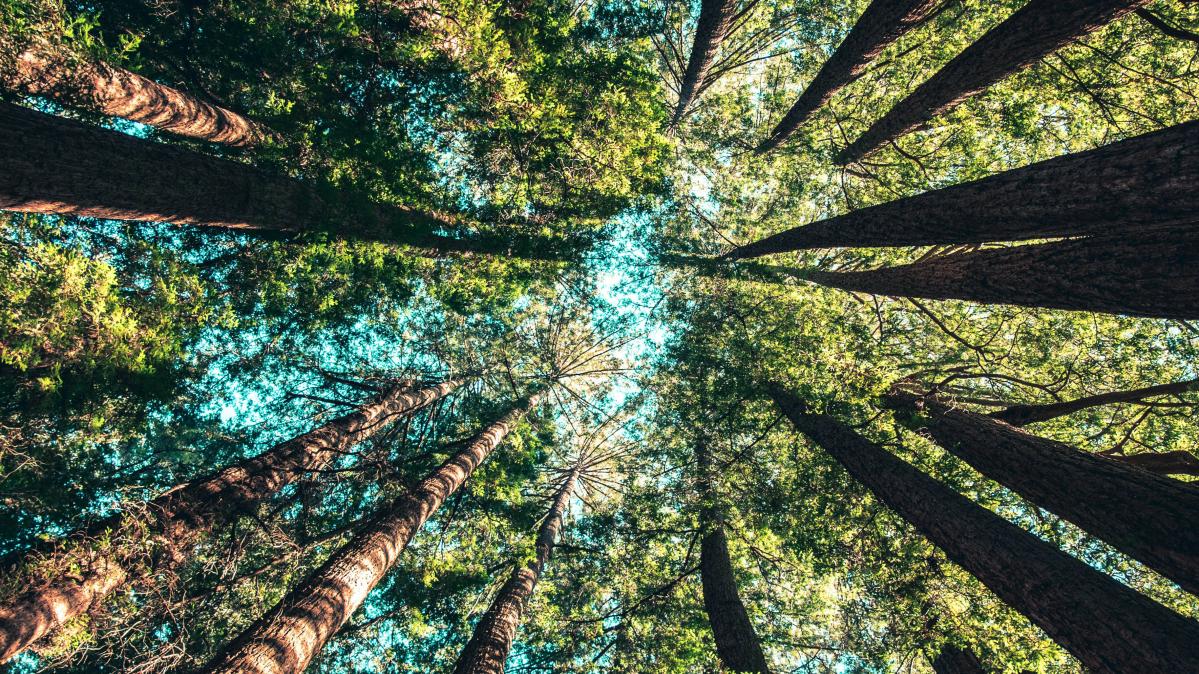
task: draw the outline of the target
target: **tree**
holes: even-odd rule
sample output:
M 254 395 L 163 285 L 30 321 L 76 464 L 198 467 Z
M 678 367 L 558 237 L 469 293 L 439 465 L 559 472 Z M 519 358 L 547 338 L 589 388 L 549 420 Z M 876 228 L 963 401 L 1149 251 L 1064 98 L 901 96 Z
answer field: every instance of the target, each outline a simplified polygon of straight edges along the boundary
M 516 424 L 536 406 L 540 394 L 533 394 L 514 403 L 502 417 L 470 440 L 466 447 L 452 456 L 424 480 L 374 516 L 353 538 L 224 649 L 216 658 L 202 669 L 205 674 L 226 673 L 298 673 L 303 671 L 326 643 L 349 619 L 392 566 L 427 519 L 456 491 L 502 442 Z
M 968 649 L 959 648 L 946 643 L 932 662 L 933 669 L 936 674 L 986 674 L 976 655 Z
M 1040 404 L 1015 404 L 988 415 L 1013 426 L 1019 427 L 1060 417 L 1093 407 L 1104 405 L 1122 403 L 1138 403 L 1148 398 L 1185 393 L 1199 389 L 1199 379 L 1191 379 L 1182 381 L 1121 391 L 1112 391 L 1078 398 L 1071 400 Z
M 463 382 L 457 379 L 416 390 L 398 384 L 361 408 L 212 475 L 178 486 L 144 505 L 149 521 L 130 515 L 116 515 L 58 541 L 49 550 L 26 553 L 27 562 L 61 570 L 46 582 L 0 606 L 0 663 L 7 660 L 70 619 L 96 605 L 126 582 L 131 564 L 143 562 L 146 549 L 162 548 L 155 556 L 177 564 L 199 540 L 201 535 L 251 512 L 254 507 L 306 473 L 327 464 L 345 450 L 380 431 L 397 418 L 408 415 L 454 392 Z M 110 546 L 98 546 L 95 541 L 110 538 L 116 542 Z M 60 571 L 72 567 L 79 569 L 78 576 Z
M 739 13 L 737 9 L 737 0 L 702 0 L 701 7 L 690 57 L 681 81 L 679 95 L 671 126 L 675 126 L 681 121 L 692 104 L 714 60 L 722 42 L 733 26 L 737 18 L 756 3 L 750 2 L 748 7 Z
M 997 482 L 1139 560 L 1194 594 L 1199 593 L 1199 536 L 1188 523 L 1199 514 L 1199 488 L 1091 454 L 1062 443 L 1034 436 L 990 417 L 955 408 L 935 398 L 895 388 L 883 400 L 888 406 L 907 414 L 920 414 L 915 422 L 941 446 Z
M 859 77 L 880 53 L 909 31 L 925 23 L 949 4 L 941 0 L 873 0 L 856 22 L 844 40 L 820 70 L 785 116 L 756 148 L 757 153 L 770 151 L 785 141 L 807 121 L 811 114 L 825 104 L 842 88 Z
M 1149 0 L 1033 0 L 975 42 L 889 111 L 847 147 L 838 154 L 837 162 L 843 165 L 858 161 L 882 145 L 907 133 L 936 116 L 944 113 L 1002 79 L 1037 62 L 1041 58 L 1146 4 Z
M 734 260 L 812 248 L 907 246 L 961 244 L 1106 234 L 1130 235 L 1167 225 L 1191 226 L 1199 209 L 1199 149 L 1199 123 L 1190 122 L 1083 152 L 1059 157 L 962 184 L 863 209 L 788 230 L 733 249 L 725 256 Z
M 809 413 L 803 401 L 777 385 L 769 393 L 792 424 L 835 458 L 849 473 L 933 542 L 952 560 L 981 581 L 1002 600 L 1018 610 L 1079 659 L 1091 671 L 1114 674 L 1131 671 L 1172 671 L 1189 667 L 1199 655 L 1199 623 L 1171 611 L 959 495 L 826 414 Z
M 538 532 L 533 560 L 515 569 L 509 579 L 501 588 L 487 610 L 476 625 L 471 638 L 460 655 L 454 670 L 455 674 L 502 674 L 526 606 L 553 552 L 581 467 L 577 465 L 568 472 L 556 491 L 550 508 L 543 520 Z

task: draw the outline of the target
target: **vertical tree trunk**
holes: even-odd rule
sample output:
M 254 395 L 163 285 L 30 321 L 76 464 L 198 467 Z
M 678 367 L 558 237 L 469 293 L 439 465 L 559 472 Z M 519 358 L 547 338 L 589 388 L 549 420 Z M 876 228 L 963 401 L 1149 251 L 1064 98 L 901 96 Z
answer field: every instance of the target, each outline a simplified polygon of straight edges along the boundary
M 1031 65 L 1059 48 L 1096 30 L 1145 4 L 1149 0 L 1029 0 L 1031 1 L 966 49 L 894 107 L 838 155 L 837 163 L 846 164 L 859 160 L 885 143 L 907 133 L 936 116 L 940 115 L 1004 78 Z
M 1098 237 L 951 254 L 911 264 L 858 272 L 802 272 L 807 279 L 830 287 L 890 296 L 949 299 L 1177 319 L 1199 319 L 1199 264 L 1199 235 L 1193 232 L 1164 230 L 1130 238 L 1119 236 Z
M 1101 234 L 1126 235 L 1166 225 L 1195 226 L 1199 221 L 1199 122 L 1189 122 L 1084 152 L 1058 157 L 982 179 L 855 211 L 807 225 L 796 227 L 734 249 L 725 256 L 734 260 L 812 248 L 938 245 L 993 242 Z
M 862 75 L 873 60 L 885 49 L 909 31 L 923 23 L 947 3 L 942 0 L 873 0 L 856 22 L 845 39 L 824 65 L 793 106 L 755 151 L 761 154 L 773 149 L 783 142 L 804 124 L 812 113 L 828 102 L 838 91 Z
M 704 500 L 700 513 L 700 523 L 704 533 L 701 543 L 700 568 L 704 605 L 712 630 L 718 657 L 726 669 L 735 672 L 752 672 L 756 674 L 771 674 L 758 637 L 739 594 L 735 574 L 728 549 L 723 517 L 714 487 L 710 453 L 705 440 L 701 438 L 696 441 L 695 451 L 701 482 L 701 495 Z
M 579 472 L 577 465 L 562 483 L 556 493 L 551 506 L 538 532 L 534 560 L 516 569 L 501 589 L 474 629 L 472 636 L 459 658 L 454 670 L 454 674 L 502 674 L 525 608 L 552 554 Z
M 186 137 L 235 146 L 257 145 L 276 136 L 269 129 L 234 112 L 206 103 L 175 89 L 154 82 L 137 74 L 101 62 L 72 64 L 68 59 L 49 50 L 29 49 L 16 57 L 14 72 L 0 73 L 0 82 L 4 87 L 30 95 L 47 97 L 65 105 L 81 107 L 108 115 L 138 122 Z
M 178 486 L 145 504 L 146 518 L 119 514 L 70 535 L 46 551 L 34 551 L 23 557 L 58 568 L 78 568 L 76 573 L 51 579 L 0 605 L 0 662 L 6 661 L 71 618 L 88 610 L 124 584 L 130 566 L 156 563 L 173 565 L 183 560 L 203 535 L 244 515 L 304 473 L 320 467 L 385 427 L 387 423 L 439 400 L 461 386 L 461 380 L 452 380 L 413 392 L 403 387 L 394 387 L 376 401 L 212 475 Z M 148 559 L 148 548 L 163 548 L 165 553 L 155 560 Z M 103 551 L 96 549 L 94 541 L 106 538 L 114 543 Z
M 936 399 L 897 389 L 884 397 L 884 403 L 897 411 L 920 414 L 918 423 L 938 444 L 985 475 L 1040 506 L 1071 522 L 1179 584 L 1186 591 L 1199 595 L 1199 530 L 1193 523 L 1199 520 L 1199 487 L 1084 452 L 1062 443 L 1038 437 L 987 416 L 952 407 Z
M 201 670 L 206 674 L 297 674 L 303 671 L 329 639 L 344 625 L 397 560 L 421 526 L 470 476 L 536 403 L 536 396 L 518 402 L 498 421 L 476 436 L 467 447 L 449 459 L 413 489 L 401 496 L 378 514 L 349 542 L 291 591 L 274 607 L 225 648 L 212 662 Z
M 702 0 L 701 9 L 697 24 L 693 45 L 686 70 L 680 83 L 679 98 L 671 126 L 675 126 L 681 121 L 702 85 L 721 45 L 731 27 L 736 14 L 737 0 Z
M 980 662 L 973 652 L 968 649 L 961 649 L 948 644 L 943 646 L 937 657 L 932 663 L 935 674 L 987 674 Z
M 771 395 L 793 425 L 832 455 L 848 472 L 943 551 L 949 559 L 971 573 L 1002 600 L 1027 617 L 1096 674 L 1126 674 L 1130 672 L 1179 672 L 1192 670 L 1199 657 L 1199 624 L 1153 601 L 967 499 L 827 415 L 809 413 L 800 399 L 778 387 L 771 387 Z
M 1191 379 L 1178 382 L 1157 385 L 1130 390 L 1109 392 L 1061 402 L 1027 405 L 1022 404 L 1010 406 L 1002 410 L 990 413 L 989 416 L 1014 426 L 1023 426 L 1031 423 L 1042 422 L 1098 406 L 1119 403 L 1139 402 L 1147 398 L 1168 395 L 1179 394 L 1199 389 L 1199 379 Z

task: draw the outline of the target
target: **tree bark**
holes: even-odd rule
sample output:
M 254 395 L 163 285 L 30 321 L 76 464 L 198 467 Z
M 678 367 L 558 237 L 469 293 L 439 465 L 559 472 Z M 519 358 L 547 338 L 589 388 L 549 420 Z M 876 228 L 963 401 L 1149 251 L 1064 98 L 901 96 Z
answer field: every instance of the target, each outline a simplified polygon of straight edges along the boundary
M 1031 423 L 1042 422 L 1094 407 L 1111 404 L 1139 402 L 1147 398 L 1185 393 L 1191 391 L 1199 390 L 1199 378 L 1122 391 L 1116 391 L 1087 396 L 1072 400 L 1044 404 L 1014 405 L 987 415 L 1014 426 L 1024 426 Z
M 458 239 L 440 232 L 461 232 L 464 224 L 452 216 L 392 205 L 375 204 L 349 191 L 317 187 L 241 164 L 204 155 L 176 146 L 157 143 L 0 102 L 0 210 L 93 217 L 106 219 L 163 222 L 238 230 L 252 230 L 281 233 L 326 232 L 345 238 L 356 238 L 408 245 L 434 256 L 450 252 L 465 253 L 510 254 L 533 258 L 556 259 L 562 256 L 550 242 L 469 234 Z
M 808 225 L 796 227 L 734 249 L 725 256 L 734 260 L 812 248 L 914 246 L 979 243 L 1104 234 L 1128 234 L 1168 225 L 1193 226 L 1199 222 L 1199 122 L 1189 122 L 1091 150 L 1050 159 L 982 179 L 855 211 Z
M 12 72 L 0 73 L 0 83 L 6 88 L 30 95 L 46 97 L 68 106 L 75 106 L 141 123 L 182 136 L 234 146 L 258 145 L 277 136 L 271 130 L 236 113 L 201 101 L 189 95 L 126 70 L 100 62 L 72 64 L 69 59 L 48 50 L 34 48 L 17 55 Z
M 821 446 L 882 501 L 945 552 L 948 558 L 976 577 L 997 596 L 1025 616 L 1097 674 L 1190 671 L 1199 660 L 1199 624 L 1155 602 L 958 494 L 827 415 L 809 413 L 801 400 L 777 386 L 770 389 L 772 397 L 796 428 Z
M 536 396 L 518 402 L 498 421 L 476 436 L 467 447 L 449 459 L 413 489 L 401 496 L 378 514 L 349 542 L 291 591 L 273 608 L 238 637 L 201 671 L 205 674 L 277 674 L 302 672 L 330 638 L 344 625 L 397 560 L 424 522 L 469 478 L 536 403 Z
M 1108 455 L 1110 459 L 1138 467 L 1162 475 L 1188 475 L 1199 476 L 1199 459 L 1189 452 L 1182 450 L 1160 453 L 1148 452 L 1132 455 Z
M 354 445 L 370 437 L 397 418 L 416 411 L 448 395 L 461 385 L 462 380 L 453 380 L 412 392 L 404 387 L 393 388 L 377 400 L 309 432 L 279 444 L 261 454 L 228 467 L 212 475 L 177 486 L 144 505 L 144 516 L 118 514 L 71 534 L 44 551 L 38 550 L 25 554 L 17 564 L 27 561 L 56 568 L 79 568 L 78 573 L 56 577 L 0 605 L 0 662 L 6 661 L 71 618 L 91 609 L 124 584 L 132 566 L 173 566 L 184 560 L 203 536 L 218 527 L 236 520 L 304 473 L 323 466 Z M 102 538 L 113 542 L 102 551 L 93 543 Z
M 534 591 L 542 573 L 550 560 L 579 472 L 577 465 L 569 474 L 557 491 L 551 506 L 538 532 L 534 560 L 516 570 L 501 589 L 475 628 L 471 638 L 459 658 L 454 670 L 454 674 L 503 674 L 506 662 L 528 601 Z
M 729 30 L 736 15 L 737 0 L 702 0 L 701 9 L 697 24 L 693 45 L 686 70 L 680 84 L 680 94 L 671 126 L 675 126 L 681 121 L 703 83 L 721 45 Z
M 1175 582 L 1186 591 L 1199 596 L 1199 530 L 1193 523 L 1199 520 L 1199 487 L 1089 453 L 1062 443 L 1035 436 L 990 417 L 955 408 L 939 400 L 897 388 L 883 398 L 886 405 L 900 412 L 918 414 L 917 424 L 941 446 L 976 469 L 980 473 L 1108 543 Z
M 937 657 L 932 663 L 935 674 L 987 674 L 976 655 L 970 649 L 961 649 L 948 644 L 943 646 Z
M 1097 237 L 950 254 L 911 264 L 858 272 L 803 271 L 805 279 L 831 287 L 889 296 L 948 299 L 1176 319 L 1199 319 L 1199 251 L 1199 236 L 1192 232 L 1163 230 L 1131 238 L 1119 236 Z
M 837 156 L 838 163 L 845 164 L 857 161 L 884 144 L 909 132 L 1008 76 L 1032 65 L 1045 56 L 1146 4 L 1150 0 L 1032 0 L 967 48 L 888 112 Z
M 758 637 L 740 595 L 727 544 L 723 514 L 717 502 L 717 494 L 714 488 L 710 452 L 703 438 L 696 441 L 695 451 L 701 479 L 701 495 L 705 501 L 700 510 L 700 522 L 704 535 L 701 541 L 700 568 L 704 604 L 714 638 L 718 657 L 725 668 L 734 672 L 752 672 L 756 674 L 771 674 Z
M 942 0 L 873 0 L 856 22 L 845 39 L 824 65 L 793 106 L 755 151 L 760 154 L 774 149 L 801 127 L 814 112 L 825 104 L 840 90 L 863 74 L 871 62 L 885 49 L 909 31 L 921 25 L 946 3 Z

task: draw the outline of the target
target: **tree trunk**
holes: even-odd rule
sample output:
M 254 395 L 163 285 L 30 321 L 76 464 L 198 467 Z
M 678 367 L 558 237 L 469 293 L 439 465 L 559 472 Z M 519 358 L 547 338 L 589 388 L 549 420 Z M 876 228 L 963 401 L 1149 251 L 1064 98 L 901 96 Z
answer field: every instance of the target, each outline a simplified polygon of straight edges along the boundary
M 686 70 L 680 83 L 680 94 L 671 126 L 677 125 L 683 118 L 703 83 L 719 49 L 720 45 L 727 35 L 737 14 L 736 10 L 737 0 L 702 0 L 701 9 L 697 24 L 693 45 Z
M 939 8 L 948 4 L 943 0 L 873 0 L 856 22 L 845 39 L 824 65 L 793 106 L 755 151 L 760 154 L 774 149 L 801 127 L 814 112 L 825 104 L 842 88 L 855 80 L 865 72 L 869 64 L 885 49 L 906 33 L 928 20 Z
M 1132 455 L 1108 455 L 1110 459 L 1134 466 L 1162 475 L 1188 475 L 1199 476 L 1199 460 L 1189 452 L 1182 450 L 1160 453 L 1148 452 Z
M 888 112 L 837 156 L 838 163 L 847 164 L 859 160 L 882 145 L 909 132 L 1008 76 L 1032 65 L 1045 56 L 1146 4 L 1150 0 L 1032 0 L 967 48 Z
M 920 414 L 917 422 L 938 444 L 976 469 L 980 473 L 1108 543 L 1180 585 L 1187 592 L 1199 595 L 1199 530 L 1193 523 L 1199 520 L 1199 487 L 1079 450 L 1062 443 L 1038 437 L 987 416 L 952 407 L 936 399 L 897 389 L 884 397 L 884 404 L 900 412 Z
M 94 217 L 106 219 L 163 222 L 230 229 L 290 233 L 325 231 L 337 236 L 406 244 L 430 255 L 476 252 L 553 259 L 561 255 L 549 242 L 473 235 L 455 239 L 439 232 L 462 232 L 462 224 L 452 216 L 392 205 L 376 204 L 344 190 L 317 187 L 241 164 L 99 128 L 0 102 L 0 210 Z
M 780 388 L 772 386 L 771 395 L 796 428 L 821 446 L 872 492 L 941 549 L 947 557 L 973 575 L 1002 600 L 1027 617 L 1096 674 L 1126 674 L 1130 672 L 1189 672 L 1199 660 L 1199 624 L 1153 601 L 958 494 L 827 415 L 808 413 L 802 401 Z
M 0 662 L 4 662 L 73 617 L 87 611 L 124 584 L 130 566 L 175 565 L 185 559 L 199 540 L 207 533 L 246 514 L 302 474 L 325 465 L 351 447 L 375 434 L 396 418 L 416 411 L 454 391 L 463 382 L 455 379 L 413 392 L 398 386 L 370 404 L 207 477 L 175 487 L 144 505 L 145 517 L 118 514 L 67 536 L 45 551 L 34 550 L 21 558 L 57 568 L 79 568 L 78 574 L 59 576 L 0 605 Z M 97 551 L 94 540 L 109 539 L 114 544 L 105 551 Z M 155 559 L 149 559 L 149 548 L 155 549 Z
M 569 474 L 557 491 L 551 507 L 539 529 L 534 560 L 516 570 L 500 590 L 488 609 L 476 626 L 454 669 L 454 674 L 502 674 L 525 608 L 552 554 L 579 472 L 577 465 Z
M 756 674 L 771 674 L 758 637 L 739 594 L 736 579 L 727 544 L 723 515 L 717 502 L 717 493 L 714 487 L 710 453 L 705 441 L 701 438 L 696 443 L 695 451 L 701 479 L 701 495 L 705 501 L 700 510 L 700 522 L 704 535 L 701 541 L 700 569 L 704 604 L 714 638 L 718 657 L 725 668 L 734 672 L 752 672 Z
M 421 526 L 470 476 L 536 403 L 534 396 L 518 402 L 499 420 L 474 438 L 467 447 L 449 459 L 413 489 L 398 498 L 373 518 L 357 535 L 289 593 L 279 603 L 232 642 L 211 663 L 201 670 L 204 674 L 277 674 L 302 672 L 330 638 L 344 625 L 397 560 Z
M 1199 378 L 1123 391 L 1109 392 L 1061 402 L 1027 405 L 1014 405 L 987 415 L 1015 426 L 1024 426 L 1031 423 L 1042 422 L 1094 407 L 1111 404 L 1138 402 L 1151 397 L 1179 394 L 1199 389 Z
M 1062 156 L 982 179 L 855 211 L 808 225 L 796 227 L 735 249 L 725 256 L 734 260 L 812 248 L 912 246 L 980 243 L 1103 234 L 1129 234 L 1166 225 L 1195 226 L 1199 221 L 1199 122 L 1189 122 L 1084 152 Z
M 907 265 L 857 272 L 802 272 L 808 280 L 832 287 L 889 296 L 949 299 L 1177 319 L 1199 319 L 1199 251 L 1199 234 L 1190 232 L 1165 230 L 1131 238 L 1119 236 L 1099 237 L 950 254 Z
M 932 663 L 935 674 L 987 674 L 980 662 L 974 653 L 968 649 L 961 649 L 948 644 L 943 646 L 937 657 Z
M 0 82 L 4 87 L 30 95 L 50 98 L 64 105 L 75 106 L 141 123 L 182 136 L 235 146 L 257 145 L 276 136 L 269 129 L 234 112 L 201 101 L 175 89 L 154 82 L 137 74 L 101 62 L 72 64 L 69 59 L 47 50 L 29 49 L 16 57 L 14 72 L 0 73 Z

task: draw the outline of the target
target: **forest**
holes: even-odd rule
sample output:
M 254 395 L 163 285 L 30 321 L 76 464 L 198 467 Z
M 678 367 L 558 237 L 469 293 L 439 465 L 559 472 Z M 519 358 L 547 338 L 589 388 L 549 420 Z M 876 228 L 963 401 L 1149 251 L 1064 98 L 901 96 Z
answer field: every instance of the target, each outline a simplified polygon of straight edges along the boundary
M 0 673 L 420 674 L 1186 674 L 1199 668 L 1199 1 L 1181 0 L 0 0 Z

